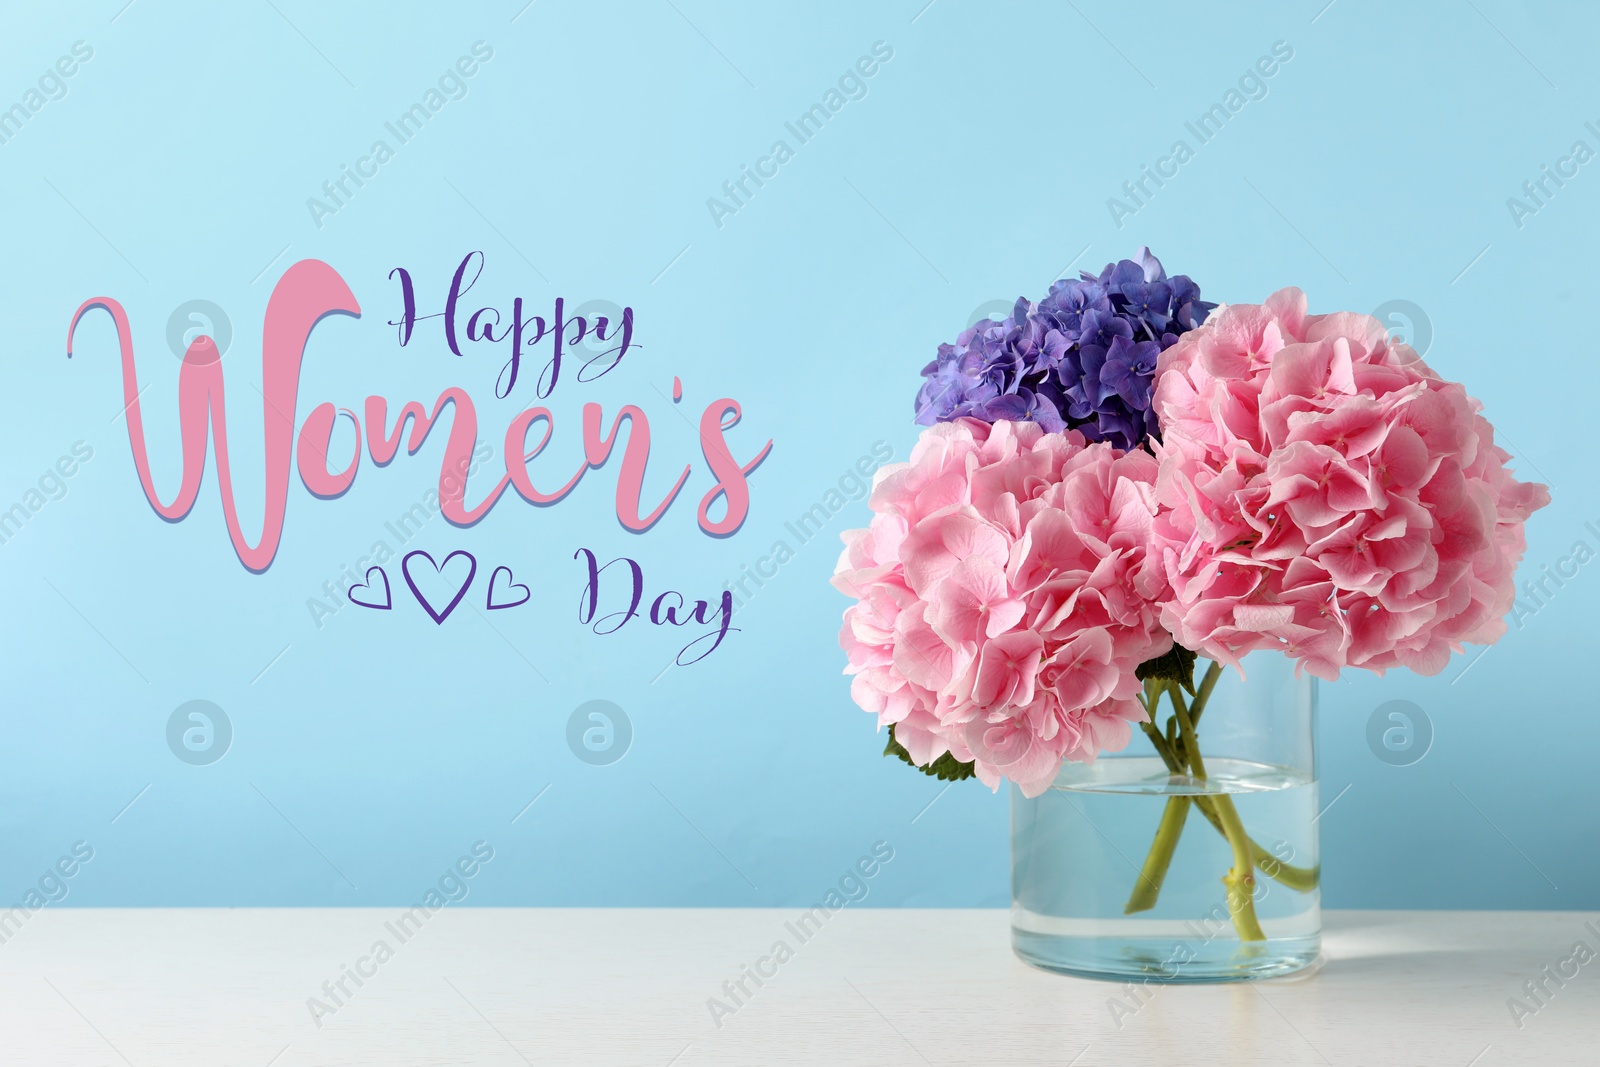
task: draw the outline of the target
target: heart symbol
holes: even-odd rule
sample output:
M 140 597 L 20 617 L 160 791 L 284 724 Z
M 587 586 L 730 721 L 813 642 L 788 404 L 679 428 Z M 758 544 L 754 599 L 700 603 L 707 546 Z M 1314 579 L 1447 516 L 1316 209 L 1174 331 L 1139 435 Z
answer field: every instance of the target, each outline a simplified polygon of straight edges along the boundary
M 359 606 L 380 610 L 390 610 L 392 606 L 391 589 L 387 574 L 380 565 L 368 568 L 365 577 L 365 582 L 350 586 L 347 591 L 347 597 L 350 602 Z M 372 577 L 375 572 L 381 581 L 381 603 L 375 595 L 369 599 L 363 599 L 356 594 L 358 590 L 368 591 L 369 595 L 373 592 Z
M 477 564 L 474 556 L 464 550 L 456 550 L 449 553 L 442 562 L 436 562 L 430 554 L 422 550 L 415 550 L 402 557 L 402 572 L 407 584 L 418 601 L 436 624 L 442 624 L 460 603 L 471 584 L 476 572 Z M 425 560 L 432 569 L 432 574 L 423 571 L 424 578 L 437 584 L 437 579 L 444 577 L 444 570 L 457 556 L 464 557 L 468 565 L 465 577 L 458 584 L 452 583 L 445 588 L 446 593 L 451 587 L 455 590 L 442 610 L 437 610 L 419 587 L 413 575 L 413 562 L 419 558 Z
M 494 610 L 515 607 L 527 603 L 531 596 L 531 592 L 528 586 L 514 581 L 511 569 L 505 566 L 497 566 L 491 575 L 486 604 L 487 609 Z M 508 591 L 521 590 L 521 598 L 500 603 L 496 603 L 496 583 L 503 572 L 508 586 Z

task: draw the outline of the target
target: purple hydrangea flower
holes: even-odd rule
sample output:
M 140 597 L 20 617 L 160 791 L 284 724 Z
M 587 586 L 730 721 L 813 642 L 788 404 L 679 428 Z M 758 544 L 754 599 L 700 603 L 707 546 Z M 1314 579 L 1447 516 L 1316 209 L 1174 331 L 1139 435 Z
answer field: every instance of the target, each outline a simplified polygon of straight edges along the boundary
M 1150 405 L 1157 357 L 1182 334 L 1200 325 L 1216 305 L 1201 300 L 1199 287 L 1186 276 L 1167 277 L 1161 263 L 1144 247 L 1134 258 L 1107 265 L 1097 276 L 1084 272 L 1077 280 L 1058 280 L 1039 304 L 1021 298 L 1005 321 L 985 319 L 963 331 L 954 344 L 940 345 L 937 357 L 923 369 L 924 383 L 916 398 L 916 421 L 923 426 L 964 417 L 1035 421 L 1051 432 L 1074 427 L 1092 441 L 1106 440 L 1127 451 L 1159 436 L 1159 426 Z

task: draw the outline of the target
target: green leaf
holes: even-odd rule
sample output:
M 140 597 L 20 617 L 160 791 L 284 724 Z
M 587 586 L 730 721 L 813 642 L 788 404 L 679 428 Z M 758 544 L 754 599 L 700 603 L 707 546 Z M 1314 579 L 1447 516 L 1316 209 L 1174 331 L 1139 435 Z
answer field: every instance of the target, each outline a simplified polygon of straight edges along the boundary
M 1194 672 L 1197 657 L 1196 653 L 1185 648 L 1175 642 L 1170 651 L 1163 655 L 1144 662 L 1134 669 L 1136 678 L 1142 681 L 1149 679 L 1176 681 L 1191 695 L 1195 695 Z
M 948 752 L 926 766 L 921 766 L 915 763 L 909 753 L 895 738 L 893 723 L 889 728 L 889 736 L 888 743 L 884 751 L 885 756 L 893 755 L 926 774 L 942 780 L 954 781 L 963 780 L 974 776 L 974 766 L 972 762 L 959 762 Z

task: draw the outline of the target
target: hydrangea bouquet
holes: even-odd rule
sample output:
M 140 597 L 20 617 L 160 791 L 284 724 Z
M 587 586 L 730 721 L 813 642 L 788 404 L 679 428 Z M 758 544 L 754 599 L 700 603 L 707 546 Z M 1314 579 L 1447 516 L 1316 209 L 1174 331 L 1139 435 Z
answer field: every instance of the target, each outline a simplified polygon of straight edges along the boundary
M 1133 258 L 1055 285 L 1040 303 L 1018 300 L 1010 318 L 974 324 L 925 367 L 915 417 L 925 428 L 908 462 L 883 468 L 874 482 L 871 526 L 847 533 L 833 584 L 852 599 L 841 634 L 855 701 L 890 730 L 887 753 L 942 778 L 1011 779 L 1028 798 L 1047 790 L 1064 763 L 1123 749 L 1137 726 L 1171 772 L 1206 777 L 1195 727 L 1224 668 L 1252 650 L 1276 649 L 1319 678 L 1334 679 L 1345 666 L 1438 673 L 1465 642 L 1489 644 L 1505 633 L 1528 516 L 1550 500 L 1545 487 L 1516 481 L 1478 404 L 1365 314 L 1310 315 L 1300 290 L 1283 288 L 1260 305 L 1206 303 L 1189 277 L 1169 277 L 1146 248 Z M 1241 941 L 1262 939 L 1251 901 L 1256 869 L 1295 889 L 1315 884 L 1318 871 L 1275 861 L 1246 831 L 1228 794 L 1172 798 L 1127 911 L 1151 907 L 1191 802 L 1231 847 L 1228 906 Z M 1165 728 L 1157 721 L 1163 698 L 1171 708 Z M 1197 682 L 1197 654 L 1211 661 Z

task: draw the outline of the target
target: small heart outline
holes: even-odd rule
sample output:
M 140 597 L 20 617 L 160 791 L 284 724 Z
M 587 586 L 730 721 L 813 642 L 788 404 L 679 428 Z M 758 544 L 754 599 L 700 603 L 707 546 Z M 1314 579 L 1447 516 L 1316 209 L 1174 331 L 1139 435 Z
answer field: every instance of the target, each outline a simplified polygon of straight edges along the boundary
M 531 590 L 526 584 L 515 582 L 512 570 L 507 566 L 501 565 L 496 567 L 491 574 L 486 601 L 486 610 L 498 610 L 520 606 L 527 603 L 531 598 Z M 521 589 L 522 595 L 520 599 L 504 603 L 495 603 L 496 583 L 502 571 L 506 576 L 509 590 Z
M 477 563 L 475 556 L 465 550 L 454 550 L 447 554 L 442 561 L 436 561 L 426 550 L 413 550 L 402 558 L 402 575 L 415 598 L 436 625 L 442 625 L 464 598 L 476 575 Z M 468 560 L 469 570 L 465 579 L 442 611 L 437 611 L 422 592 L 411 575 L 411 563 L 417 556 L 426 559 L 437 575 L 442 575 L 445 568 L 455 556 L 463 556 Z
M 354 605 L 376 610 L 392 610 L 392 592 L 388 575 L 381 566 L 372 566 L 366 571 L 363 582 L 352 585 L 346 590 L 347 600 Z M 382 580 L 383 597 L 381 603 L 375 603 L 360 599 L 356 595 L 357 590 L 372 590 L 372 576 L 375 571 Z

